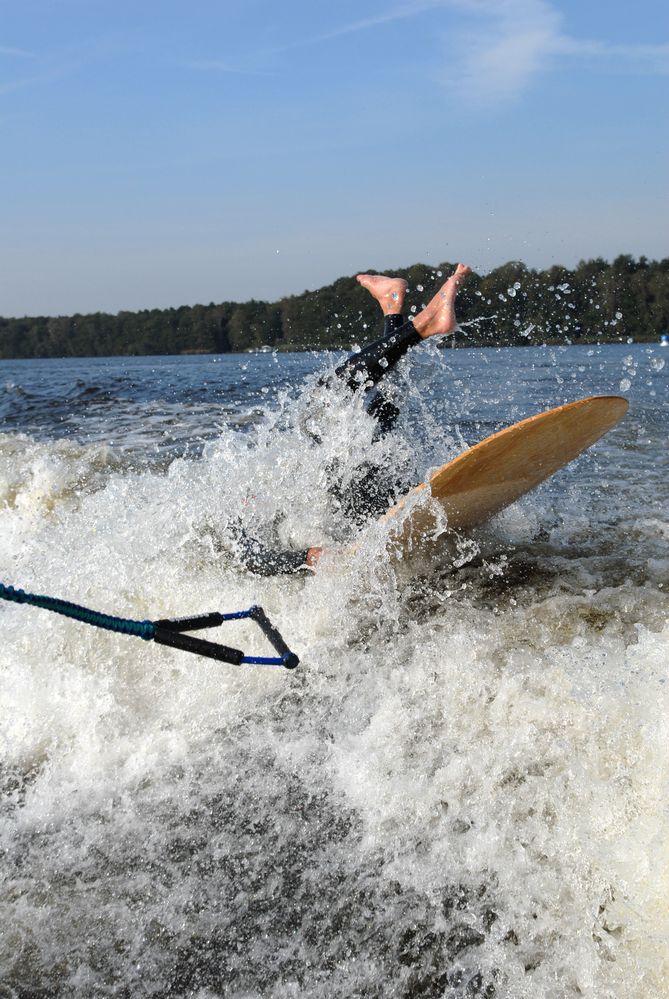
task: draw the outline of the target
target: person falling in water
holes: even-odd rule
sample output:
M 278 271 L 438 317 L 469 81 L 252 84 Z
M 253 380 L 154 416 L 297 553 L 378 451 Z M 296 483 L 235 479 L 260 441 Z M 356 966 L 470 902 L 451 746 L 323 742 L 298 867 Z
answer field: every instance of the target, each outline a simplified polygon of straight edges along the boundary
M 364 390 L 371 394 L 366 410 L 376 420 L 378 436 L 388 433 L 393 428 L 400 411 L 383 396 L 376 386 L 397 364 L 407 351 L 432 336 L 451 334 L 456 328 L 455 299 L 460 286 L 471 268 L 459 263 L 455 271 L 421 312 L 405 321 L 403 307 L 407 284 L 403 278 L 369 274 L 357 274 L 357 280 L 379 304 L 384 317 L 383 337 L 349 357 L 335 369 L 334 375 L 352 391 Z M 262 575 L 286 574 L 313 569 L 318 563 L 323 552 L 321 546 L 298 550 L 275 550 L 267 547 L 239 526 L 234 534 L 238 554 L 245 567 L 254 573 Z M 351 517 L 359 519 L 381 514 L 388 508 L 389 491 L 381 482 L 380 470 L 369 464 L 361 469 L 355 486 L 344 496 L 334 482 L 330 490 Z M 327 385 L 329 380 L 321 379 L 319 384 Z

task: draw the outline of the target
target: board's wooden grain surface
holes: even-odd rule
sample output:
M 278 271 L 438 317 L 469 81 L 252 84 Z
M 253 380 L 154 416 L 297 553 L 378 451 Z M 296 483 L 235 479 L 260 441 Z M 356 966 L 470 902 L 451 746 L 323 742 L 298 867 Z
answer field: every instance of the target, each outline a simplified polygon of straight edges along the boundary
M 465 530 L 483 522 L 547 479 L 593 444 L 622 419 L 628 408 L 628 401 L 618 396 L 601 396 L 582 399 L 530 417 L 487 438 L 437 470 L 427 483 L 419 485 L 383 516 L 383 520 L 398 519 L 398 530 L 390 530 L 394 542 L 407 545 L 435 527 L 434 505 L 417 503 L 406 517 L 398 517 L 413 497 L 428 489 L 447 514 L 449 527 L 455 530 Z

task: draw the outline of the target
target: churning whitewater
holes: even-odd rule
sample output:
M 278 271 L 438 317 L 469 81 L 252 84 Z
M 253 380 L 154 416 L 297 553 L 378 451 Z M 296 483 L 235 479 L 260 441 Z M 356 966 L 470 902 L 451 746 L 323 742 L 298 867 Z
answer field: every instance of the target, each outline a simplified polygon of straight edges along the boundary
M 298 670 L 220 664 L 17 605 L 0 606 L 0 855 L 0 996 L 59 997 L 450 997 L 652 999 L 669 995 L 669 685 L 667 681 L 669 634 L 669 379 L 661 350 L 648 345 L 439 351 L 432 343 L 400 363 L 395 390 L 403 406 L 398 430 L 378 442 L 361 400 L 320 388 L 316 377 L 335 363 L 325 354 L 3 362 L 0 377 L 0 581 L 125 617 L 148 619 L 262 605 L 302 660 Z M 399 562 L 388 554 L 383 525 L 354 529 L 326 491 L 328 471 L 336 462 L 344 481 L 366 459 L 416 481 L 465 447 L 534 412 L 598 392 L 629 397 L 628 417 L 588 453 L 480 530 L 455 542 L 442 536 Z M 299 548 L 323 544 L 329 550 L 315 574 L 269 578 L 253 577 L 239 561 L 234 529 L 239 523 L 264 542 Z M 271 652 L 255 625 L 236 621 L 203 636 L 258 654 Z

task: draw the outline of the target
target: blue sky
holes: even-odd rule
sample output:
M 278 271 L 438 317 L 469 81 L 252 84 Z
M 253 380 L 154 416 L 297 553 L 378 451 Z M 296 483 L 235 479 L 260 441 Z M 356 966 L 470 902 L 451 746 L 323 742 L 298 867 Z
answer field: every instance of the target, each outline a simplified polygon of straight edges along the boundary
M 669 257 L 669 4 L 661 0 L 364 0 L 321 3 L 316 0 L 133 0 L 0 0 L 0 185 L 0 315 L 131 309 L 298 293 L 360 270 L 462 259 L 482 272 L 513 258 L 537 267 L 623 253 Z

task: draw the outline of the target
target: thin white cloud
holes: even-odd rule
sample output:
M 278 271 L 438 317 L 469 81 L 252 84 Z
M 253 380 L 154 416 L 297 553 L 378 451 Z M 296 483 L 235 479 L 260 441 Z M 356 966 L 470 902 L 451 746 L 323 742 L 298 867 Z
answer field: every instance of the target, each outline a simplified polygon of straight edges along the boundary
M 383 13 L 354 21 L 318 35 L 309 38 L 298 44 L 306 45 L 329 40 L 346 35 L 355 33 L 396 21 L 415 17 L 426 11 L 446 6 L 449 0 L 413 0 L 413 1 L 391 8 Z
M 0 45 L 0 56 L 4 56 L 22 58 L 36 58 L 35 53 L 19 48 Z
M 669 74 L 669 45 L 621 45 L 599 40 L 577 39 L 562 33 L 562 13 L 551 0 L 406 0 L 383 11 L 283 45 L 253 53 L 252 62 L 261 62 L 269 56 L 326 42 L 440 9 L 465 16 L 470 26 L 451 28 L 447 37 L 446 69 L 437 74 L 440 81 L 471 103 L 488 104 L 511 103 L 527 90 L 538 76 L 567 58 L 595 61 L 616 60 L 616 69 L 653 74 Z M 267 75 L 267 69 L 243 68 L 226 60 L 211 59 L 181 63 L 192 70 L 245 75 Z
M 236 67 L 226 61 L 220 60 L 191 60 L 180 64 L 185 68 L 203 72 L 212 72 L 224 74 L 260 76 L 273 75 L 267 71 Z
M 594 60 L 618 59 L 618 68 L 656 74 L 669 73 L 669 45 L 619 45 L 600 40 L 580 40 L 564 34 L 561 29 L 562 17 L 554 5 L 546 0 L 450 0 L 450 6 L 479 21 L 475 28 L 454 33 L 448 40 L 448 68 L 442 75 L 442 80 L 461 95 L 473 102 L 492 104 L 511 101 L 519 97 L 540 73 L 550 68 L 566 57 Z
M 48 84 L 75 75 L 86 67 L 118 53 L 130 50 L 125 43 L 121 45 L 113 39 L 86 40 L 77 46 L 70 46 L 39 58 L 37 63 L 24 63 L 22 68 L 24 72 L 32 70 L 31 75 L 0 83 L 0 96 L 10 94 L 23 89 Z M 11 50 L 16 53 L 38 59 L 37 55 L 23 50 Z M 0 56 L 3 51 L 0 46 Z
M 506 102 L 517 96 L 544 66 L 555 50 L 556 41 L 560 36 L 560 16 L 551 5 L 543 0 L 453 0 L 453 6 L 483 21 L 467 30 L 457 32 L 448 40 L 449 48 L 447 55 L 448 67 L 443 80 L 473 103 Z
M 60 63 L 50 63 L 47 59 L 46 64 L 37 66 L 37 71 L 31 75 L 0 83 L 0 97 L 25 89 L 52 83 L 76 73 L 81 66 L 85 64 L 85 60 L 74 60 Z
M 622 60 L 626 66 L 637 71 L 662 75 L 669 74 L 669 44 L 659 45 L 640 44 L 628 45 L 614 44 L 601 41 L 580 40 L 562 36 L 556 42 L 556 51 L 561 54 L 585 57 L 591 56 L 597 58 Z
M 7 95 L 23 89 L 50 82 L 64 74 L 50 74 L 44 73 L 44 74 L 21 78 L 21 79 L 0 83 L 0 96 Z
M 307 47 L 380 26 L 399 20 L 412 18 L 428 10 L 448 6 L 450 0 L 409 0 L 403 4 L 391 8 L 379 14 L 353 21 L 319 34 L 300 39 L 295 39 L 285 44 L 262 50 L 253 54 L 253 59 L 260 59 L 301 48 Z M 261 71 L 239 69 L 231 65 L 228 61 L 218 60 L 198 60 L 180 63 L 185 67 L 196 70 L 226 73 L 247 73 L 260 76 Z

